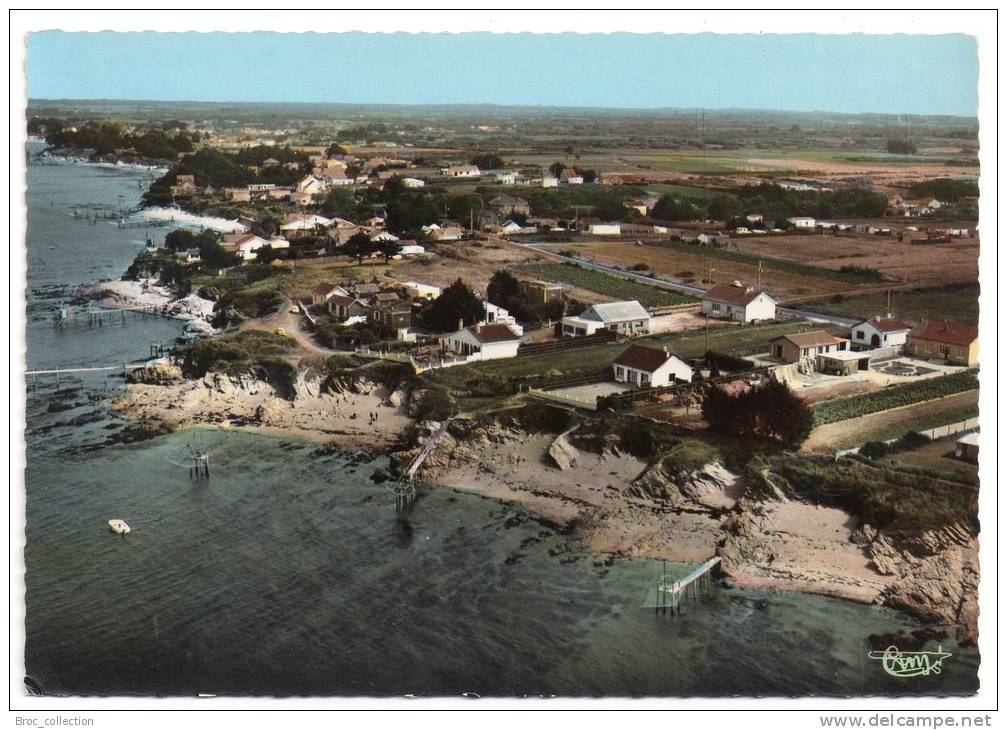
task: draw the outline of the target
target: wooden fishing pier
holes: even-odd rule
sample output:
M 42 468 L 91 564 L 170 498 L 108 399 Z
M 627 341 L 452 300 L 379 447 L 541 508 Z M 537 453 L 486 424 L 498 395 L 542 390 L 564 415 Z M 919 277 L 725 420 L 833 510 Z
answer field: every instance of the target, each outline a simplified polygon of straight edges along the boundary
M 180 320 L 185 318 L 169 313 L 162 308 L 151 307 L 142 307 L 115 309 L 82 309 L 65 307 L 55 310 L 52 317 L 53 327 L 60 331 L 73 329 L 88 328 L 102 328 L 127 325 L 131 321 L 151 319 L 167 319 Z
M 690 593 L 694 602 L 698 600 L 701 593 L 707 593 L 711 591 L 713 586 L 713 578 L 712 573 L 720 564 L 722 559 L 718 556 L 714 556 L 689 572 L 686 576 L 677 579 L 664 573 L 657 579 L 655 587 L 656 593 L 652 595 L 649 591 L 643 607 L 653 607 L 656 613 L 668 614 L 669 608 L 672 614 L 681 613 L 683 599 L 688 600 Z

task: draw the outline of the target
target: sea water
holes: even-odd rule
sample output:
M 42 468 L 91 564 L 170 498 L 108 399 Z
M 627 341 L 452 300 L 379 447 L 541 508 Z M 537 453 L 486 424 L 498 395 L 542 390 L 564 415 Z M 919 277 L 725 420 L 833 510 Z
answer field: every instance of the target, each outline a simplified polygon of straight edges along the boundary
M 369 462 L 299 441 L 219 429 L 180 432 L 130 444 L 115 438 L 125 424 L 107 410 L 114 391 L 46 386 L 28 395 L 26 416 L 25 673 L 49 694 L 392 695 L 593 696 L 960 694 L 976 690 L 977 654 L 946 640 L 941 646 L 952 653 L 939 675 L 901 679 L 888 676 L 869 654 L 868 636 L 914 627 L 912 618 L 887 609 L 814 596 L 748 592 L 720 586 L 672 616 L 641 607 L 650 585 L 664 570 L 683 575 L 691 567 L 640 560 L 607 560 L 567 550 L 564 537 L 518 510 L 481 497 L 427 485 L 409 513 L 396 513 L 394 496 L 381 480 L 386 461 Z M 145 231 L 73 219 L 74 206 L 129 207 L 139 201 L 148 173 L 80 164 L 69 166 L 31 165 L 28 175 L 28 362 L 34 367 L 75 366 L 143 357 L 151 340 L 165 340 L 178 326 L 166 320 L 141 320 L 107 330 L 53 330 L 47 312 L 78 285 L 119 276 L 143 244 Z M 192 480 L 188 471 L 192 449 L 210 452 L 210 479 Z M 109 518 L 125 519 L 133 533 L 123 538 L 107 529 Z

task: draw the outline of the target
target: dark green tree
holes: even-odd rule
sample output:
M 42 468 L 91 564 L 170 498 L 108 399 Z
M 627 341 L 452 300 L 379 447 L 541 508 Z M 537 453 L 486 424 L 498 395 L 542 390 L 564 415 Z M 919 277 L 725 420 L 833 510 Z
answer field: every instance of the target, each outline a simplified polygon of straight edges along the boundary
M 364 258 L 370 256 L 378 250 L 379 246 L 377 242 L 371 241 L 370 236 L 366 233 L 361 231 L 351 236 L 339 250 L 343 254 L 357 259 L 358 265 L 362 265 Z
M 421 314 L 421 319 L 425 327 L 434 332 L 448 332 L 455 331 L 461 322 L 465 327 L 481 320 L 483 316 L 483 306 L 478 296 L 459 278 L 442 292 L 440 296 L 428 305 Z

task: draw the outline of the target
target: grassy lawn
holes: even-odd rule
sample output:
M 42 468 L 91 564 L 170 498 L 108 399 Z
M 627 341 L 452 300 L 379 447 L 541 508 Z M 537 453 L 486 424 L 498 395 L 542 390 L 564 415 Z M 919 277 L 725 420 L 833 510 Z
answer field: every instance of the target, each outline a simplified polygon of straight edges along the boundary
M 592 291 L 620 300 L 639 300 L 644 306 L 653 307 L 668 306 L 696 302 L 693 297 L 593 270 L 589 270 L 573 264 L 555 263 L 527 265 L 523 270 L 537 277 L 568 284 L 575 287 Z
M 901 291 L 893 291 L 891 295 L 891 311 L 895 316 L 911 321 L 949 317 L 954 320 L 969 323 L 978 323 L 979 307 L 979 285 L 964 285 L 938 288 Z M 797 307 L 855 318 L 877 314 L 883 314 L 886 310 L 888 298 L 885 292 L 855 296 L 842 296 L 805 302 Z

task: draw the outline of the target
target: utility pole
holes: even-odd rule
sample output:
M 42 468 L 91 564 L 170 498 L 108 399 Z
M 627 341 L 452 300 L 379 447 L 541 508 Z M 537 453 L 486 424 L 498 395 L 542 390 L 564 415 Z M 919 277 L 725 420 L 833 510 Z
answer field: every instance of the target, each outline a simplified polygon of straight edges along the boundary
M 715 270 L 711 262 L 709 265 L 708 282 L 708 287 L 712 287 L 713 284 L 712 275 Z
M 756 292 L 761 291 L 761 280 L 763 269 L 763 261 L 759 258 L 758 265 L 758 277 L 757 282 L 758 280 Z

